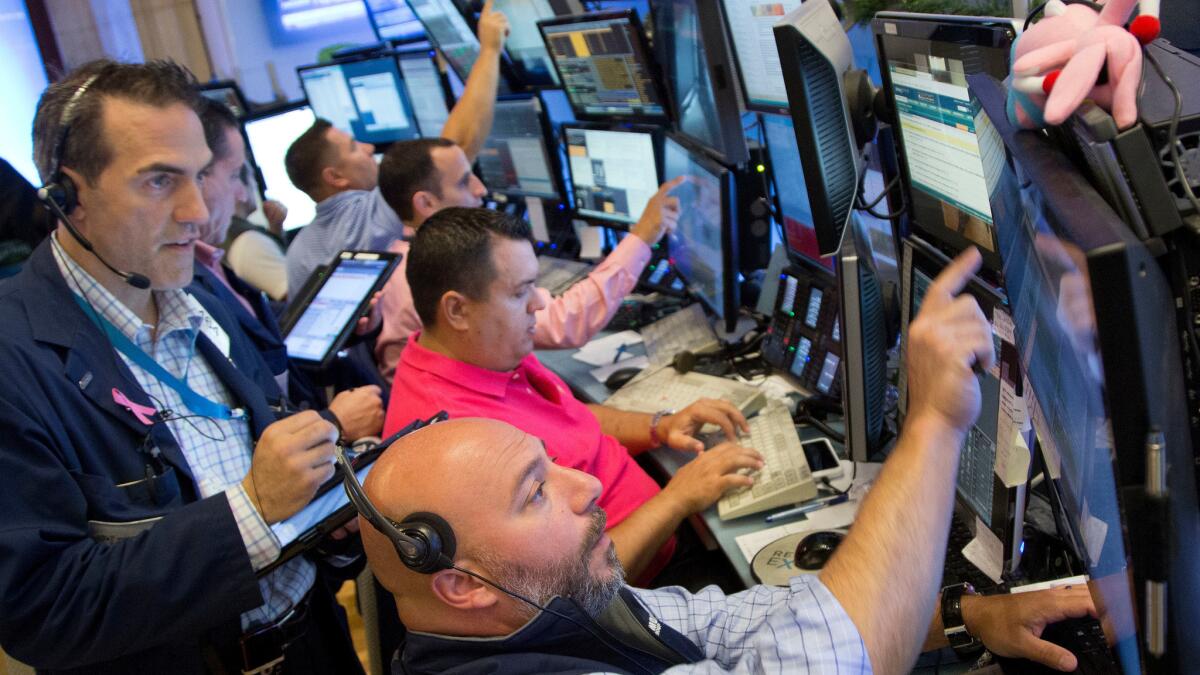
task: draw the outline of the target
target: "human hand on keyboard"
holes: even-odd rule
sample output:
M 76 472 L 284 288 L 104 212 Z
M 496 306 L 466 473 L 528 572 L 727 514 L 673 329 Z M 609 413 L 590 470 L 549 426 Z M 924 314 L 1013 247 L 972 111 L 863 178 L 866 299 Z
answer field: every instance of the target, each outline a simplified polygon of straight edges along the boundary
M 748 474 L 763 468 L 763 457 L 756 451 L 727 441 L 700 455 L 682 466 L 663 490 L 663 495 L 673 498 L 686 515 L 699 513 L 715 503 L 726 493 L 733 489 L 752 487 L 754 479 Z
M 1079 585 L 1034 592 L 985 596 L 963 596 L 962 601 L 962 615 L 968 632 L 982 641 L 989 651 L 999 656 L 1029 659 L 1062 671 L 1071 672 L 1077 668 L 1078 658 L 1065 648 L 1040 639 L 1044 630 L 1048 625 L 1069 619 L 1096 615 L 1096 610 L 1087 587 Z
M 686 450 L 699 453 L 704 451 L 705 443 L 696 437 L 701 427 L 708 423 L 718 426 L 729 441 L 737 441 L 738 431 L 749 432 L 749 427 L 743 414 L 737 407 L 727 401 L 707 398 L 697 401 L 675 414 L 666 416 L 660 421 L 658 429 L 659 435 L 669 447 L 679 450 Z

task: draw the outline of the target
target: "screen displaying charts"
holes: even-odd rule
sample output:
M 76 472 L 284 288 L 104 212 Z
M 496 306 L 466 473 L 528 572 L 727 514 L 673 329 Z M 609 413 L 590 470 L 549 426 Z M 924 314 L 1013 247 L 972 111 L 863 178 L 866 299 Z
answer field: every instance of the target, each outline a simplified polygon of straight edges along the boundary
M 497 101 L 492 131 L 478 157 L 484 183 L 494 193 L 521 196 L 532 196 L 555 200 L 559 196 L 553 182 L 552 167 L 546 147 L 541 105 L 536 97 Z
M 580 215 L 631 224 L 637 221 L 649 200 L 658 189 L 657 170 L 653 137 L 650 133 L 566 128 L 568 162 L 574 188 L 576 210 Z
M 773 28 L 787 13 L 801 5 L 800 0 L 786 0 L 779 2 L 763 2 L 751 0 L 723 0 L 723 7 L 746 92 L 748 107 L 765 111 L 788 112 L 788 100 L 774 35 Z
M 428 36 L 443 54 L 460 78 L 466 79 L 479 56 L 480 46 L 478 39 L 452 0 L 407 0 L 410 6 L 424 27 Z
M 310 361 L 321 361 L 350 321 L 355 320 L 356 311 L 390 263 L 386 260 L 340 260 L 337 266 L 286 338 L 285 342 L 289 357 Z
M 300 78 L 311 107 L 316 115 L 330 121 L 335 127 L 353 135 L 357 141 L 368 143 L 387 143 L 419 137 L 419 131 L 395 59 L 388 57 L 301 69 Z
M 253 159 L 261 173 L 265 197 L 283 203 L 289 210 L 284 225 L 285 229 L 292 230 L 309 224 L 315 218 L 315 204 L 309 196 L 294 186 L 287 174 L 284 161 L 287 149 L 298 137 L 312 126 L 317 117 L 308 105 L 246 121 L 244 127 Z
M 593 18 L 581 16 L 568 23 L 541 23 L 546 44 L 561 76 L 563 86 L 575 110 L 582 115 L 666 118 L 666 110 L 663 97 L 654 78 L 644 38 L 631 13 L 623 13 L 616 16 Z

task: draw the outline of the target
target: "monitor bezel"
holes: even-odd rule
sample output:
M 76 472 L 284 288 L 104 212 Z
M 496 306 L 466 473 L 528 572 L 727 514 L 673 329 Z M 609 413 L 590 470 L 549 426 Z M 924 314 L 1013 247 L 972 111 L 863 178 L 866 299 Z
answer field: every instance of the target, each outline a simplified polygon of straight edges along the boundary
M 726 321 L 727 326 L 736 320 L 740 306 L 740 289 L 738 285 L 738 248 L 736 214 L 736 188 L 734 172 L 718 160 L 702 145 L 691 140 L 688 136 L 675 132 L 668 132 L 662 136 L 659 152 L 659 170 L 660 183 L 665 180 L 665 154 L 667 141 L 674 142 L 687 152 L 695 163 L 717 176 L 721 184 L 721 246 L 722 268 L 721 273 L 723 290 L 720 307 L 713 307 L 706 298 L 693 291 L 691 283 L 670 256 L 669 246 L 667 253 L 673 272 L 684 281 L 688 294 L 696 298 L 714 314 Z
M 640 133 L 650 135 L 655 161 L 657 182 L 661 186 L 663 174 L 662 157 L 664 132 L 662 127 L 649 125 L 627 124 L 615 125 L 584 121 L 560 124 L 558 140 L 565 150 L 568 146 L 567 141 L 568 131 L 576 129 L 625 133 Z M 575 183 L 568 152 L 566 159 L 566 177 L 570 182 L 571 203 L 569 205 L 569 212 L 576 218 L 582 219 L 590 223 L 622 231 L 628 231 L 641 215 L 631 215 L 632 222 L 614 218 L 607 218 L 591 213 L 583 213 L 579 211 L 575 194 Z
M 881 91 L 890 109 L 895 112 L 895 97 L 889 69 L 884 40 L 891 38 L 903 38 L 933 41 L 939 32 L 949 31 L 967 41 L 958 43 L 982 47 L 1009 50 L 1011 60 L 1011 47 L 1019 32 L 1014 19 L 1001 17 L 978 17 L 912 13 L 908 12 L 879 12 L 871 23 L 874 43 L 880 65 Z M 970 246 L 978 248 L 984 259 L 985 277 L 992 281 L 1000 279 L 1001 261 L 998 250 L 989 251 L 962 235 L 947 228 L 927 227 L 912 216 L 913 190 L 905 148 L 904 131 L 898 122 L 893 125 L 893 145 L 900 174 L 900 186 L 909 209 L 905 216 L 909 232 L 922 235 L 923 239 L 949 256 L 953 256 Z M 992 223 L 993 247 L 998 247 Z
M 497 97 L 497 103 L 534 100 L 537 104 L 543 152 L 550 170 L 551 182 L 557 194 L 550 196 L 519 190 L 497 190 L 485 182 L 490 197 L 495 201 L 507 201 L 513 198 L 525 199 L 531 197 L 551 202 L 562 202 L 566 193 L 563 183 L 562 167 L 558 165 L 556 149 L 554 143 L 555 139 L 549 119 L 545 104 L 536 92 L 506 95 Z
M 360 54 L 332 60 L 327 62 L 301 65 L 296 68 L 297 77 L 305 96 L 306 103 L 311 107 L 311 102 L 303 76 L 304 72 L 337 66 L 338 67 L 368 61 L 387 61 L 392 65 L 403 97 L 403 102 L 417 132 L 416 136 L 412 139 L 404 138 L 378 142 L 356 138 L 357 141 L 374 145 L 378 152 L 383 152 L 394 143 L 421 138 L 420 126 L 417 120 L 410 95 L 405 83 L 405 79 L 398 60 L 398 52 L 391 50 Z M 314 108 L 314 112 L 320 120 L 321 117 Z
M 662 70 L 657 61 L 656 53 L 651 48 L 643 25 L 636 11 L 632 9 L 608 10 L 543 19 L 538 22 L 538 28 L 547 47 L 547 51 L 559 77 L 560 83 L 559 87 L 565 94 L 577 120 L 590 121 L 627 122 L 665 125 L 671 123 L 672 101 L 662 82 Z M 625 114 L 617 113 L 591 113 L 580 106 L 565 85 L 565 79 L 553 52 L 549 47 L 545 28 L 588 22 L 626 19 L 634 28 L 642 51 L 648 62 L 644 64 L 655 92 L 662 104 L 663 111 L 661 115 L 638 113 Z

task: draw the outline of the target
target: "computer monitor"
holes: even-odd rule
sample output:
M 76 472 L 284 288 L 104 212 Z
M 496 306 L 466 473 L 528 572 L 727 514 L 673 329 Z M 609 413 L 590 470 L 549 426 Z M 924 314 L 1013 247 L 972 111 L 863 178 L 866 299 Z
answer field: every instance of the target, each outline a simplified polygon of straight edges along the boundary
M 297 69 L 302 84 L 313 112 L 319 117 L 329 120 L 334 127 L 350 134 L 359 142 L 381 145 L 420 137 L 414 113 L 395 58 L 389 55 L 375 57 L 330 64 L 304 66 Z
M 619 118 L 661 122 L 667 120 L 666 96 L 636 13 L 632 10 L 595 12 L 575 16 L 541 20 L 538 24 L 565 91 L 577 116 L 581 118 Z
M 671 194 L 680 200 L 680 214 L 676 229 L 667 238 L 669 260 L 673 268 L 686 283 L 688 290 L 725 321 L 730 332 L 736 324 L 739 301 L 737 273 L 736 204 L 733 173 L 676 135 L 669 135 L 664 139 L 663 160 L 664 183 L 684 175 L 688 177 L 686 182 L 675 188 Z
M 1186 409 L 1186 398 L 1172 293 L 1155 259 L 1067 158 L 1042 135 L 1015 130 L 1007 121 L 1005 89 L 988 76 L 971 76 L 968 83 L 1002 141 L 1006 156 L 989 176 L 990 202 L 1021 363 L 1034 395 L 1029 397 L 1030 415 L 1048 465 L 1048 476 L 1061 501 L 1066 538 L 1090 575 L 1089 587 L 1115 655 L 1125 672 L 1138 672 L 1146 641 L 1163 625 L 1146 582 L 1165 569 L 1166 624 L 1162 631 L 1168 660 L 1163 672 L 1181 672 L 1200 661 L 1200 645 L 1193 635 L 1200 618 L 1200 519 Z M 1153 511 L 1145 489 L 1151 467 L 1167 467 L 1163 486 L 1170 504 L 1165 513 Z M 1155 533 L 1167 534 L 1169 542 L 1156 541 Z
M 854 69 L 852 47 L 831 5 L 823 1 L 809 1 L 787 13 L 774 28 L 775 41 L 801 160 L 819 249 L 821 255 L 834 255 L 840 250 L 844 232 L 850 222 L 861 184 L 863 161 L 860 144 L 865 139 L 857 138 L 843 81 Z
M 710 0 L 667 0 L 654 4 L 656 33 L 655 39 L 666 80 L 673 96 L 678 130 L 714 153 L 726 164 L 737 165 L 747 162 L 748 156 L 734 68 L 717 3 Z
M 464 82 L 467 78 L 480 52 L 480 42 L 455 4 L 453 0 L 406 0 L 423 26 L 428 37 L 443 55 L 451 67 Z
M 575 124 L 562 126 L 575 202 L 575 212 L 581 216 L 615 223 L 632 224 L 639 219 L 649 200 L 660 186 L 655 133 L 651 130 L 613 130 L 589 125 Z
M 449 115 L 449 110 L 443 80 L 436 62 L 436 53 L 428 49 L 419 49 L 399 52 L 396 58 L 413 111 L 421 137 L 440 137 Z
M 983 72 L 1000 79 L 1007 77 L 1012 43 L 1018 33 L 1014 18 L 955 17 L 897 12 L 880 12 L 872 24 L 880 60 L 885 95 L 894 113 L 897 131 L 895 137 L 902 179 L 909 205 L 911 230 L 952 255 L 973 244 L 984 254 L 985 265 L 994 272 L 1000 269 L 983 164 L 1002 160 L 1001 148 L 984 148 L 978 140 L 978 127 L 989 123 L 969 94 L 966 76 Z
M 222 103 L 230 109 L 239 120 L 245 118 L 249 109 L 245 98 L 236 82 L 232 80 L 223 80 L 206 83 L 199 86 L 199 90 L 202 96 Z
M 309 196 L 294 186 L 287 174 L 284 159 L 289 146 L 316 121 L 316 116 L 307 104 L 294 104 L 284 108 L 254 113 L 242 123 L 251 159 L 256 167 L 256 176 L 264 198 L 278 201 L 287 207 L 288 213 L 283 226 L 287 231 L 308 225 L 315 218 L 315 204 Z
M 544 111 L 539 98 L 533 94 L 500 98 L 496 103 L 492 131 L 477 158 L 483 181 L 494 196 L 536 197 L 556 201 L 560 196 L 555 168 L 547 148 L 547 138 L 551 137 Z
M 517 77 L 527 86 L 559 86 L 559 78 L 537 25 L 540 20 L 559 16 L 579 14 L 584 11 L 581 3 L 577 0 L 496 0 L 493 5 L 494 9 L 503 13 L 508 19 L 511 31 L 505 42 L 505 48 Z
M 762 118 L 770 168 L 777 198 L 778 213 L 782 223 L 785 246 L 792 260 L 804 259 L 832 271 L 834 267 L 833 258 L 821 257 L 808 196 L 804 173 L 791 117 L 779 115 L 763 114 Z
M 749 0 L 722 0 L 721 4 L 732 44 L 734 48 L 744 94 L 744 101 L 747 109 L 762 112 L 788 114 L 789 110 L 788 98 L 780 66 L 780 61 L 773 32 L 774 26 L 782 20 L 786 14 L 802 4 L 799 0 L 784 0 L 780 2 L 760 2 Z
M 405 0 L 366 0 L 368 15 L 379 41 L 411 42 L 424 39 L 425 33 L 423 26 Z

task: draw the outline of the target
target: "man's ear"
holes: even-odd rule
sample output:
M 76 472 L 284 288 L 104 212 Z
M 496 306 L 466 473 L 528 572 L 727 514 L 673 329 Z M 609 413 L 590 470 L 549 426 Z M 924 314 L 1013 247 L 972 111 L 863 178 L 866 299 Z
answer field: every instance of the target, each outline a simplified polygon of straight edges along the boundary
M 79 173 L 67 167 L 61 167 L 61 173 L 68 178 L 75 188 L 76 200 L 75 208 L 68 213 L 72 223 L 80 232 L 87 236 L 87 212 L 86 208 L 91 199 L 91 193 L 90 184 Z M 52 213 L 57 221 L 57 215 Z
M 321 176 L 324 182 L 331 187 L 337 190 L 342 190 L 348 186 L 348 180 L 335 167 L 329 166 L 322 169 Z
M 444 604 L 455 609 L 464 610 L 476 610 L 494 606 L 499 600 L 498 591 L 469 575 L 454 569 L 435 572 L 429 584 L 433 595 Z
M 466 332 L 470 326 L 468 307 L 470 300 L 463 294 L 457 291 L 446 291 L 439 301 L 439 325 L 444 325 L 456 331 Z
M 418 216 L 418 220 L 422 222 L 427 219 L 439 210 L 439 203 L 435 196 L 429 191 L 421 190 L 414 193 L 412 199 L 413 211 Z

